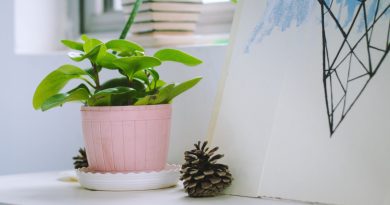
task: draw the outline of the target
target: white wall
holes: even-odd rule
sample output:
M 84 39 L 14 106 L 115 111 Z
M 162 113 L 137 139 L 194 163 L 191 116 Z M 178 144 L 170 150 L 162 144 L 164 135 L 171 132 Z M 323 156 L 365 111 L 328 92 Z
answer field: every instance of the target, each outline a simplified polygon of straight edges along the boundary
M 2 26 L 0 34 L 0 64 L 0 86 L 1 90 L 0 101 L 0 174 L 53 170 L 72 169 L 72 163 L 71 158 L 83 144 L 80 121 L 79 104 L 67 104 L 62 108 L 56 109 L 43 113 L 32 109 L 32 97 L 36 87 L 45 75 L 63 63 L 74 63 L 67 58 L 65 54 L 44 54 L 31 56 L 14 54 L 14 17 L 13 0 L 3 0 L 0 7 L 0 25 Z M 205 76 L 203 81 L 191 91 L 177 98 L 174 104 L 174 108 L 169 161 L 178 163 L 182 160 L 184 150 L 190 148 L 197 139 L 204 139 L 206 132 L 216 90 L 217 83 L 225 54 L 226 47 L 192 47 L 184 50 L 204 60 L 204 64 L 195 68 L 184 68 L 175 64 L 166 64 L 160 68 L 162 77 L 170 81 L 181 81 L 197 75 Z M 48 26 L 38 28 L 49 30 L 55 28 Z M 31 36 L 31 41 L 36 40 Z
M 14 0 L 14 11 L 15 49 L 16 53 L 44 53 L 48 50 L 57 50 L 63 48 L 62 44 L 56 43 L 60 40 L 65 38 L 67 33 L 65 31 L 67 28 L 67 13 L 65 9 L 67 6 L 67 0 L 58 0 L 54 1 L 50 0 L 36 0 L 32 1 L 24 0 Z

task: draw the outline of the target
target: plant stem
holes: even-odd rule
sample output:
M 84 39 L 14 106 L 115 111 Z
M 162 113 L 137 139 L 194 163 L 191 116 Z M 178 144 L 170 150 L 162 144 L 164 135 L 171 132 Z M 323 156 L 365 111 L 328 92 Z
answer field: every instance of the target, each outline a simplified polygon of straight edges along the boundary
M 145 76 L 146 74 L 147 81 L 145 82 L 149 90 L 151 90 L 149 79 L 150 74 L 149 74 L 147 70 L 144 70 Z
M 96 64 L 92 63 L 92 65 L 95 75 L 95 79 L 96 89 L 99 89 L 100 88 L 100 84 L 99 73 L 98 68 Z
M 130 88 L 132 84 L 132 81 L 129 76 L 126 75 L 128 82 Z
M 132 11 L 121 33 L 119 39 L 124 39 L 126 38 L 129 31 L 132 25 L 133 24 L 139 8 L 142 3 L 142 0 L 136 0 L 136 2 L 134 3 Z M 129 87 L 130 85 L 131 87 L 132 81 L 129 76 L 126 75 L 127 78 L 129 83 Z M 113 54 L 116 54 L 116 51 L 114 51 Z
M 154 86 L 153 90 L 155 91 L 156 90 L 157 82 L 157 81 L 154 82 Z
M 138 10 L 141 4 L 142 4 L 142 0 L 136 0 L 135 4 L 134 5 L 131 13 L 120 35 L 119 39 L 125 39 L 131 27 L 138 12 Z

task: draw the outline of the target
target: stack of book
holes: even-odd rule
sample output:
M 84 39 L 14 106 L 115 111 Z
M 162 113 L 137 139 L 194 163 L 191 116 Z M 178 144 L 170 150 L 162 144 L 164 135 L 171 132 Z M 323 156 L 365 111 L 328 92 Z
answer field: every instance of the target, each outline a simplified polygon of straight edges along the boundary
M 135 19 L 135 21 L 131 29 L 131 32 L 137 34 L 160 32 L 194 32 L 199 18 L 202 7 L 202 0 L 144 0 Z M 122 0 L 123 8 L 123 12 L 128 15 L 130 14 L 134 6 L 135 0 Z
M 234 6 L 231 2 L 203 4 L 203 0 L 144 0 L 135 19 L 134 23 L 131 28 L 131 33 L 130 40 L 136 41 L 146 46 L 163 46 L 213 43 L 216 41 L 222 41 L 222 39 L 227 39 L 233 17 Z M 122 0 L 123 8 L 123 12 L 128 16 L 131 12 L 136 0 Z
M 233 19 L 235 8 L 236 5 L 228 1 L 227 2 L 209 3 L 203 5 L 197 26 L 196 33 L 201 34 L 217 34 L 230 33 L 230 30 Z

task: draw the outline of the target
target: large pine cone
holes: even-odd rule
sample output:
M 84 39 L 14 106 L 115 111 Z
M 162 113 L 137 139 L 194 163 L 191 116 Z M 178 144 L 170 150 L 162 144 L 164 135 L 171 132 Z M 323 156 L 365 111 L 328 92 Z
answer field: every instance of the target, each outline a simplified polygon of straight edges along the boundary
M 182 166 L 181 171 L 181 180 L 183 180 L 183 184 L 186 191 L 190 197 L 199 197 L 214 196 L 218 194 L 232 183 L 232 176 L 228 169 L 227 165 L 215 163 L 224 156 L 220 154 L 213 155 L 218 150 L 218 146 L 210 150 L 207 146 L 207 140 L 201 145 L 200 141 L 194 145 L 196 149 L 191 150 L 185 152 L 185 158 L 186 162 Z
M 84 167 L 88 167 L 88 162 L 85 148 L 81 148 L 79 149 L 79 153 L 78 155 L 73 157 L 72 159 L 74 160 L 74 168 L 77 169 Z

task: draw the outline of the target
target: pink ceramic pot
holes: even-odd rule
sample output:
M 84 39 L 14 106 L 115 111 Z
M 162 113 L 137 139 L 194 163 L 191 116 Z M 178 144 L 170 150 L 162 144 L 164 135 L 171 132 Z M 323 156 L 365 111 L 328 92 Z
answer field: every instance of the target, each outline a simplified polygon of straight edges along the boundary
M 166 164 L 170 131 L 171 115 L 171 104 L 165 104 L 163 105 L 129 106 L 85 107 L 81 107 L 83 133 L 90 170 L 109 172 L 138 171 L 155 171 L 162 170 Z

